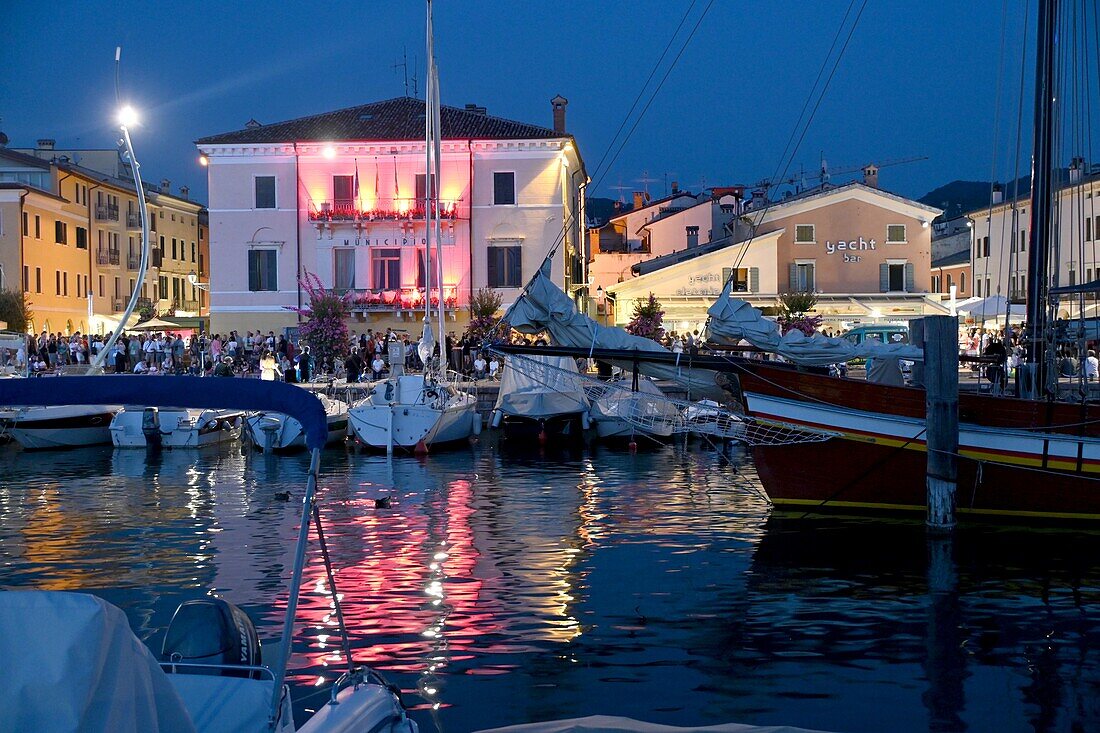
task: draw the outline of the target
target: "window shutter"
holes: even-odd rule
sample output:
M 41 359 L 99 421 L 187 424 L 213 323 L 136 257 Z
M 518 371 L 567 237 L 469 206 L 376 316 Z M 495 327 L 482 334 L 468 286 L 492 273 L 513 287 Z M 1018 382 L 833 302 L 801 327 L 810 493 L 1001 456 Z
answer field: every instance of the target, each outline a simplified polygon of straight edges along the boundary
M 759 292 L 759 267 L 753 267 L 749 269 L 749 291 L 753 293 Z
M 498 272 L 499 268 L 499 248 L 493 247 L 487 248 L 487 262 L 488 266 L 487 275 L 487 280 L 489 287 L 499 287 L 500 280 L 500 276 Z
M 267 280 L 265 284 L 267 290 L 273 291 L 277 291 L 277 254 L 273 251 L 268 251 L 265 256 L 267 268 Z
M 792 262 L 789 266 L 789 288 L 790 292 L 798 292 L 798 265 Z
M 905 288 L 907 292 L 915 292 L 916 289 L 915 284 L 915 268 L 913 263 L 905 263 Z
M 256 250 L 248 252 L 248 267 L 249 291 L 259 291 L 259 264 Z
M 879 268 L 880 282 L 880 292 L 889 292 L 889 265 L 886 263 L 881 263 Z

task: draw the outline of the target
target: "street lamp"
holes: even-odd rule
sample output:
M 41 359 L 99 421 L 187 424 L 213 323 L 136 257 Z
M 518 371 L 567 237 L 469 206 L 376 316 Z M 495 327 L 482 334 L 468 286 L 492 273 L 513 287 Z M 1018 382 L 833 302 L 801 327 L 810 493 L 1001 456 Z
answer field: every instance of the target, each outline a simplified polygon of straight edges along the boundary
M 118 111 L 118 122 L 122 128 L 128 128 L 137 125 L 139 121 L 137 114 L 133 107 L 129 105 L 125 105 Z

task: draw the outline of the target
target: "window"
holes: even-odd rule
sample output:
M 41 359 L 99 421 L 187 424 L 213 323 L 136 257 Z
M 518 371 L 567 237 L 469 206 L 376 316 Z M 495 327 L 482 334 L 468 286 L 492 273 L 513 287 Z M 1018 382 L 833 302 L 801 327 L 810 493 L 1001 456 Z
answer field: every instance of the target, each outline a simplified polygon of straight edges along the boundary
M 171 259 L 177 259 L 177 242 L 176 238 L 171 238 Z
M 98 288 L 100 297 L 105 297 L 105 279 L 103 275 L 98 275 Z
M 25 265 L 23 267 L 23 288 L 24 292 L 30 292 L 29 273 L 29 266 Z
M 1069 271 L 1069 285 L 1072 286 L 1076 285 L 1076 274 L 1075 270 L 1071 269 Z
M 964 272 L 959 281 L 959 294 L 965 293 L 966 273 Z
M 41 218 L 39 215 L 35 215 L 35 235 L 34 235 L 36 239 L 41 239 Z
M 426 288 L 427 278 L 427 259 L 426 261 L 427 254 L 425 249 L 417 249 L 417 270 L 416 287 L 421 288 Z
M 76 227 L 76 247 L 82 249 L 88 249 L 88 229 L 81 227 Z
M 731 292 L 757 292 L 759 289 L 759 268 L 723 268 L 722 273 L 723 284 L 728 280 L 731 285 Z
M 906 225 L 902 224 L 887 225 L 886 244 L 895 244 L 906 243 Z
M 196 262 L 197 247 L 195 242 L 191 242 L 191 262 L 194 263 Z
M 1085 241 L 1092 241 L 1092 221 L 1091 217 L 1086 217 L 1084 221 L 1085 227 L 1085 235 L 1084 237 Z
M 932 291 L 936 293 L 942 292 L 940 288 L 940 277 L 935 275 L 931 279 Z
M 888 264 L 888 283 L 889 291 L 901 291 L 905 290 L 905 264 Z
M 59 296 L 62 294 L 61 281 L 61 271 L 55 271 L 55 294 Z
M 946 277 L 946 287 L 948 293 L 954 285 L 952 275 L 948 274 Z
M 494 182 L 494 205 L 512 205 L 516 204 L 515 178 L 515 172 L 494 172 L 493 176 Z
M 154 289 L 154 293 L 155 295 L 159 294 L 161 298 L 166 298 L 168 289 L 168 280 L 167 276 L 159 276 L 157 285 Z
M 339 210 L 342 206 L 346 209 L 351 208 L 353 204 L 355 196 L 354 187 L 354 177 L 350 175 L 333 175 L 333 197 L 334 209 Z
M 800 224 L 795 226 L 795 243 L 804 244 L 812 244 L 816 243 L 815 225 L 809 224 Z
M 400 249 L 394 248 L 380 248 L 371 250 L 370 254 L 371 260 L 372 287 L 377 290 L 397 290 L 401 287 L 400 278 L 401 271 L 400 264 Z
M 419 206 L 425 203 L 425 188 L 426 174 L 416 174 L 415 179 L 415 194 L 416 200 L 415 204 Z M 433 183 L 431 195 L 433 199 L 438 197 L 438 184 L 433 173 Z
M 990 238 L 988 235 L 983 238 L 983 257 L 990 257 Z
M 257 176 L 255 179 L 255 209 L 272 209 L 276 208 L 276 180 L 274 176 Z M 163 218 L 163 211 L 161 215 Z
M 248 255 L 248 263 L 249 291 L 277 291 L 277 252 L 273 250 L 249 250 Z
M 990 285 L 990 278 L 986 278 L 985 283 L 986 296 L 989 297 L 988 296 L 992 295 L 992 291 Z
M 350 248 L 333 249 L 334 261 L 334 268 L 333 287 L 339 290 L 346 290 L 355 288 L 355 250 Z
M 68 296 L 68 275 L 67 271 L 62 272 L 62 293 L 64 296 Z
M 24 237 L 29 236 L 29 217 L 28 212 L 24 211 L 22 214 L 22 233 Z
M 55 221 L 55 243 L 62 244 L 67 244 L 67 223 L 60 221 Z
M 976 293 L 975 293 L 977 297 L 981 297 L 982 293 L 982 283 L 981 279 L 976 279 L 975 283 L 976 289 Z
M 36 280 L 36 284 L 35 293 L 42 293 L 42 283 L 41 268 L 37 267 L 35 269 Z
M 815 288 L 815 267 L 813 262 L 798 261 L 791 264 L 789 274 L 790 284 L 792 291 L 801 292 L 813 292 Z
M 522 283 L 522 251 L 519 243 L 513 244 L 488 246 L 487 251 L 488 268 L 487 279 L 489 287 L 520 287 Z
M 1027 239 L 1027 233 L 1026 229 L 1021 229 L 1019 239 L 1019 251 L 1026 251 Z M 1100 217 L 1098 217 L 1098 223 L 1100 223 Z
M 116 276 L 114 279 L 114 298 L 117 299 L 121 298 L 120 278 Z

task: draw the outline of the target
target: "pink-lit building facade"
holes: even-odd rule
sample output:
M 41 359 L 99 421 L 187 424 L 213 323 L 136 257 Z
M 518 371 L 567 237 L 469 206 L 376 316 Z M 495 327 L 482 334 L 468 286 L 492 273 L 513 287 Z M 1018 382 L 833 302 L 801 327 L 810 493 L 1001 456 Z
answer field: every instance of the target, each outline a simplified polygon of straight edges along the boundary
M 395 328 L 418 331 L 425 299 L 442 300 L 457 335 L 467 320 L 469 299 L 478 288 L 493 287 L 510 304 L 559 239 L 552 269 L 554 279 L 570 292 L 577 292 L 585 283 L 584 259 L 581 255 L 584 188 L 588 178 L 574 140 L 564 129 L 565 100 L 558 96 L 552 103 L 554 128 L 542 127 L 491 116 L 481 107 L 442 108 L 441 180 L 434 186 L 442 225 L 443 285 L 436 283 L 433 245 L 430 280 L 426 260 L 424 118 L 422 100 L 400 98 L 271 125 L 250 124 L 241 130 L 196 141 L 209 172 L 211 331 L 282 330 L 299 322 L 292 308 L 308 304 L 298 280 L 315 274 L 325 288 L 353 292 L 352 330 Z

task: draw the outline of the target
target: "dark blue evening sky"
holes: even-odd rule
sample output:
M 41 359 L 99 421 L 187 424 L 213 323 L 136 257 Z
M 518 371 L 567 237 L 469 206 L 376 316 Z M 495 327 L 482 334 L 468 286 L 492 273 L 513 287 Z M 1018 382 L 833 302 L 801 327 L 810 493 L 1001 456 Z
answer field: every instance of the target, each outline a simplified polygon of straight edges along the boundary
M 112 146 L 114 45 L 123 45 L 123 91 L 144 114 L 134 139 L 147 178 L 190 185 L 201 199 L 206 185 L 192 141 L 201 136 L 240 128 L 251 117 L 269 123 L 404 94 L 401 74 L 391 68 L 407 46 L 410 62 L 424 69 L 422 2 L 115 2 L 6 0 L 0 42 L 0 127 L 16 146 L 30 146 L 40 137 L 56 138 L 59 146 Z M 884 169 L 882 186 L 913 197 L 956 178 L 989 180 L 991 169 L 1002 2 L 990 0 L 871 0 L 794 163 L 815 170 L 822 152 L 832 168 L 912 156 L 927 156 L 929 160 Z M 642 172 L 689 187 L 753 182 L 771 176 L 849 2 L 750 2 L 716 1 L 627 146 L 595 193 L 617 197 L 614 184 L 641 187 Z M 619 2 L 436 0 L 436 46 L 444 105 L 479 103 L 492 114 L 550 126 L 550 98 L 559 93 L 569 98 L 568 123 L 592 174 L 653 64 L 690 3 L 685 0 Z M 999 178 L 1010 177 L 1024 4 L 1012 2 L 1001 121 Z M 684 39 L 708 0 L 698 0 L 679 38 Z M 649 185 L 655 195 L 664 189 L 660 181 Z

